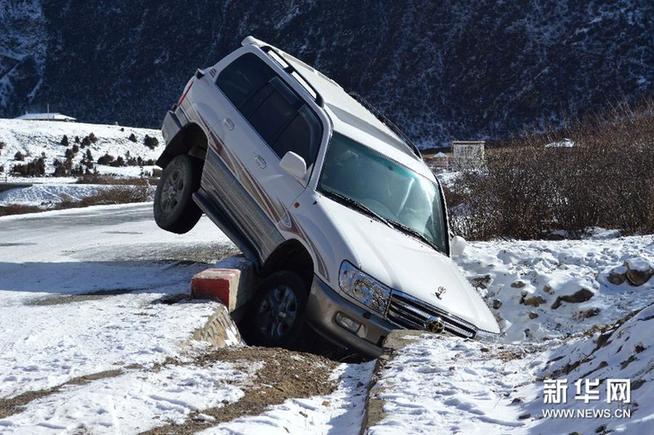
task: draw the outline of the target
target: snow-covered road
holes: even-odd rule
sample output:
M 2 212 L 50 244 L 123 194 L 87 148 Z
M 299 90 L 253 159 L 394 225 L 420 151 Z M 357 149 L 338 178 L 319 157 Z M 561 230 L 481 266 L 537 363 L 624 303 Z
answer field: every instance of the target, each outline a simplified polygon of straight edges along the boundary
M 215 433 L 289 433 L 357 432 L 363 418 L 367 384 L 371 376 L 372 364 L 325 364 L 319 357 L 276 350 L 264 351 L 239 346 L 226 362 L 189 337 L 217 309 L 217 302 L 189 301 L 170 304 L 160 302 L 170 294 L 188 293 L 191 275 L 237 250 L 205 216 L 190 233 L 180 236 L 161 231 L 152 220 L 151 203 L 114 206 L 101 206 L 0 218 L 0 433 L 136 433 L 161 427 L 172 432 L 193 427 Z M 262 402 L 260 415 L 250 415 L 253 397 Z M 269 388 L 279 392 L 277 383 L 288 389 L 281 398 L 278 392 L 270 396 Z

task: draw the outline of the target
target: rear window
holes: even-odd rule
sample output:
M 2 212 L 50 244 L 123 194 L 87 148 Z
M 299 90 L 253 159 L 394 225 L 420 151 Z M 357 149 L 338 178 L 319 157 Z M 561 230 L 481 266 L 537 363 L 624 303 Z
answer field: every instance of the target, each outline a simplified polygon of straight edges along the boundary
M 246 53 L 235 60 L 222 71 L 219 75 L 216 82 L 218 86 L 232 102 L 236 107 L 240 109 L 246 101 L 266 84 L 275 74 L 273 70 L 264 62 L 254 54 L 250 53 Z

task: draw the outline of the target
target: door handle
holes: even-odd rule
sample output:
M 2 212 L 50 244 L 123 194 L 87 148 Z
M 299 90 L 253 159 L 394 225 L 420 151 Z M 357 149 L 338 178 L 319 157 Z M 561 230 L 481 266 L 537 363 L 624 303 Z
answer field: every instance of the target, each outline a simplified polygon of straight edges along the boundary
M 267 163 L 265 159 L 260 155 L 258 155 L 258 154 L 254 156 L 254 160 L 257 165 L 260 169 L 265 169 L 267 165 Z
M 223 124 L 227 130 L 233 130 L 235 126 L 234 122 L 230 119 L 229 118 L 225 118 L 224 120 L 223 118 Z

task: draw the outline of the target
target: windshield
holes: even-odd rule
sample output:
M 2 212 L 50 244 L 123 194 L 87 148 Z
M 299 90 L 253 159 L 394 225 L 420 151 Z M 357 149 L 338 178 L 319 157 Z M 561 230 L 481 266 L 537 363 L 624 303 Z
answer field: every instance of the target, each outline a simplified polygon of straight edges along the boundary
M 347 198 L 363 206 L 360 210 L 370 209 L 379 218 L 400 230 L 420 238 L 440 251 L 446 254 L 447 247 L 443 207 L 439 188 L 436 183 L 375 151 L 335 131 L 329 144 L 318 186 L 319 190 L 337 200 Z

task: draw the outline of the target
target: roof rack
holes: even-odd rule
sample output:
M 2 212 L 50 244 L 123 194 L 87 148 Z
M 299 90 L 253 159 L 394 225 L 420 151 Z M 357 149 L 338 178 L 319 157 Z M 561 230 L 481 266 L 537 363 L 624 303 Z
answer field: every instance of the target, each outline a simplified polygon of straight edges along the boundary
M 315 95 L 315 100 L 316 104 L 320 107 L 324 107 L 324 101 L 321 95 L 313 85 L 299 72 L 289 63 L 285 60 L 283 56 L 278 50 L 271 46 L 267 45 L 263 45 L 259 47 L 267 54 L 273 53 L 279 58 L 286 63 L 286 66 L 282 65 L 285 72 L 294 77 L 302 86 L 307 87 L 311 89 Z M 293 76 L 293 72 L 302 79 L 302 82 L 296 77 Z
M 412 151 L 418 158 L 422 159 L 422 155 L 418 147 L 414 144 L 412 140 L 407 137 L 397 126 L 380 111 L 365 99 L 359 94 L 355 92 L 349 92 L 349 95 L 359 102 L 385 125 L 410 147 Z

